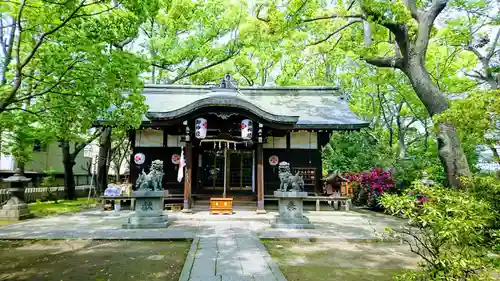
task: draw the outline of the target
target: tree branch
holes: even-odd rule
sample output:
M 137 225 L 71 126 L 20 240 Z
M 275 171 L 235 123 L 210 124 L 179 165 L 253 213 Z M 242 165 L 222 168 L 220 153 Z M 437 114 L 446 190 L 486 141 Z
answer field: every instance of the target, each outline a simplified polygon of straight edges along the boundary
M 100 128 L 102 129 L 97 129 L 93 134 L 92 136 L 91 136 L 83 142 L 76 144 L 75 142 L 75 147 L 73 153 L 70 154 L 73 160 L 74 160 L 79 152 L 83 149 L 90 143 L 96 139 L 104 132 L 104 128 Z
M 428 46 L 430 34 L 435 20 L 436 18 L 443 10 L 446 7 L 448 0 L 433 0 L 431 8 L 426 12 L 422 16 L 418 28 L 418 33 L 415 46 L 417 52 L 420 57 L 423 57 L 425 54 Z
M 474 78 L 475 79 L 486 80 L 486 78 L 481 74 L 478 75 L 464 72 L 464 75 L 468 77 Z
M 362 21 L 361 19 L 357 19 L 355 20 L 351 20 L 346 24 L 342 26 L 341 27 L 330 34 L 325 38 L 320 40 L 313 43 L 308 44 L 305 46 L 310 46 L 317 45 L 326 41 L 336 34 L 337 34 L 346 28 L 355 23 L 363 22 Z
M 77 60 L 75 61 L 74 61 L 65 69 L 61 75 L 53 85 L 47 89 L 39 93 L 35 93 L 28 96 L 22 97 L 18 99 L 16 99 L 11 103 L 16 103 L 21 101 L 33 98 L 33 97 L 42 96 L 48 93 L 53 91 L 57 86 L 59 86 L 63 79 L 66 74 L 79 62 L 81 61 Z
M 261 4 L 257 6 L 256 10 L 257 14 L 256 12 L 256 18 L 262 21 L 267 23 L 271 21 L 268 19 L 262 18 L 260 17 L 260 13 L 262 9 L 262 7 L 265 5 Z
M 239 53 L 240 50 L 238 50 L 238 51 L 227 56 L 217 61 L 200 68 L 194 71 L 188 73 L 184 75 L 176 77 L 174 80 L 170 81 L 170 84 L 172 84 L 184 78 L 189 77 L 196 74 L 201 72 L 212 67 L 220 64 L 226 61 L 227 61 Z
M 86 0 L 82 0 L 69 16 L 63 20 L 60 24 L 56 26 L 52 29 L 42 34 L 35 44 L 33 48 L 25 60 L 21 62 L 20 53 L 21 35 L 22 31 L 21 20 L 23 5 L 21 5 L 18 15 L 19 38 L 17 46 L 18 57 L 18 61 L 15 81 L 12 88 L 5 98 L 0 102 L 0 112 L 2 112 L 12 101 L 21 85 L 21 74 L 23 69 L 32 59 L 46 38 L 52 34 L 56 32 L 66 25 L 71 19 L 73 19 L 78 12 L 82 7 L 86 6 L 85 1 Z M 21 3 L 24 4 L 24 1 Z
M 355 14 L 357 15 L 347 15 L 343 16 L 335 15 L 323 16 L 312 18 L 310 18 L 302 20 L 303 23 L 305 23 L 322 20 L 334 19 L 338 18 L 351 19 L 357 19 L 362 20 L 367 18 L 360 14 Z
M 72 19 L 73 19 L 80 9 L 84 6 L 85 0 L 84 0 L 80 2 L 80 3 L 68 17 L 58 25 L 51 30 L 47 32 L 42 34 L 32 50 L 28 56 L 21 65 L 20 67 L 21 71 L 31 60 L 47 36 L 48 36 L 56 32 L 63 27 Z
M 496 47 L 499 41 L 500 37 L 500 27 L 497 32 L 496 36 L 492 44 L 491 49 L 487 55 L 486 57 L 489 61 L 492 58 L 496 51 L 495 50 Z
M 410 12 L 411 15 L 413 19 L 415 19 L 418 23 L 420 20 L 420 15 L 418 9 L 417 10 L 416 0 L 405 0 L 404 2 L 406 6 Z
M 366 15 L 371 17 L 374 22 L 388 29 L 392 33 L 393 33 L 395 37 L 395 41 L 396 41 L 402 53 L 404 54 L 408 52 L 408 36 L 407 27 L 403 24 L 397 23 L 393 21 L 377 11 L 371 10 L 367 5 L 362 5 L 362 10 Z
M 7 82 L 6 78 L 6 74 L 8 70 L 8 67 L 12 58 L 12 53 L 14 42 L 15 33 L 17 25 L 16 24 L 15 18 L 12 18 L 12 27 L 11 27 L 9 36 L 7 39 L 6 43 L 4 43 L 3 29 L 2 31 L 2 35 L 0 39 L 2 42 L 2 47 L 3 47 L 7 48 L 5 49 L 4 60 L 2 70 L 2 78 L 1 85 L 5 85 Z
M 116 48 L 120 50 L 123 50 L 123 47 L 128 44 L 132 42 L 135 38 L 136 37 L 130 37 L 120 42 L 115 43 L 111 44 Z
M 471 45 L 465 47 L 466 49 L 467 50 L 473 52 L 478 58 L 482 63 L 486 58 L 476 49 L 476 48 Z
M 198 57 L 194 56 L 189 60 L 189 61 L 184 69 L 177 77 L 173 79 L 173 81 L 177 81 L 181 79 L 178 78 L 181 77 L 185 74 L 192 64 L 196 59 Z
M 370 58 L 365 58 L 361 57 L 361 59 L 370 64 L 374 66 L 381 67 L 387 67 L 401 69 L 403 68 L 403 60 L 402 58 L 390 57 Z

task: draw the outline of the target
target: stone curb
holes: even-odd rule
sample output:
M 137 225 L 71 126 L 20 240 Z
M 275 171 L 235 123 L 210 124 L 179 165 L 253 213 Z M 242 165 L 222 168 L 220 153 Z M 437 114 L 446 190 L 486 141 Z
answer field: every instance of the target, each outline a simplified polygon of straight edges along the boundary
M 100 238 L 86 238 L 64 237 L 55 237 L 51 238 L 29 237 L 25 238 L 21 237 L 17 238 L 5 237 L 0 237 L 0 241 L 10 241 L 33 240 L 48 240 L 46 241 L 55 240 L 82 240 L 105 241 L 192 241 L 196 238 L 140 238 L 128 237 L 124 237 L 118 238 L 120 237 Z
M 264 258 L 266 262 L 269 266 L 277 281 L 287 281 L 286 277 L 284 275 L 279 268 L 279 267 L 275 261 L 274 261 L 265 247 L 260 241 L 260 240 L 257 241 L 260 243 L 256 243 L 258 248 L 265 253 L 267 253 L 267 254 Z
M 199 237 L 195 237 L 193 240 L 192 244 L 186 258 L 181 274 L 179 278 L 179 281 L 187 281 L 189 280 L 191 271 L 195 258 L 198 247 L 199 241 Z
M 383 239 L 368 238 L 364 239 L 360 238 L 351 238 L 353 239 L 336 237 L 337 238 L 329 237 L 258 237 L 262 240 L 285 241 L 309 242 L 337 242 L 360 243 L 366 243 L 381 244 L 385 243 L 392 244 L 401 242 L 400 239 Z

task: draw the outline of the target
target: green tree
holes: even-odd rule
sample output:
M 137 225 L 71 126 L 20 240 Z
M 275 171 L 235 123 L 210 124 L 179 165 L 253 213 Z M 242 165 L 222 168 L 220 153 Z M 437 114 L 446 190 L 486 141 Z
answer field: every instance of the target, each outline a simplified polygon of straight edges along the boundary
M 132 42 L 130 49 L 138 54 L 147 58 L 150 64 L 149 74 L 146 78 L 149 82 L 169 84 L 188 82 L 202 83 L 206 80 L 213 80 L 214 76 L 220 78 L 220 73 L 215 74 L 210 70 L 232 59 L 241 52 L 242 44 L 238 32 L 240 23 L 249 15 L 244 3 L 222 1 L 221 0 L 201 1 L 171 0 L 159 0 L 157 4 L 158 12 L 149 14 L 141 26 L 139 34 L 128 42 Z
M 54 94 L 67 95 L 67 92 L 60 93 L 59 88 L 62 84 L 88 79 L 95 77 L 81 70 L 79 66 L 86 63 L 88 50 L 92 45 L 87 41 L 91 39 L 95 49 L 106 47 L 102 43 L 117 44 L 129 36 L 137 32 L 138 24 L 143 16 L 143 10 L 136 10 L 150 1 L 122 1 L 118 3 L 111 1 L 70 0 L 70 1 L 27 1 L 9 1 L 2 4 L 0 11 L 1 21 L 0 48 L 3 54 L 0 66 L 1 79 L 0 86 L 0 113 L 15 110 L 23 110 L 22 106 L 25 102 L 37 97 L 42 97 L 48 94 Z M 83 46 L 78 45 L 87 40 Z
M 80 1 L 53 1 L 11 2 L 1 7 L 2 23 L 11 22 L 12 24 L 2 26 L 2 35 L 8 40 L 2 40 L 3 61 L 0 97 L 0 113 L 3 117 L 11 112 L 22 112 L 29 113 L 33 124 L 42 134 L 40 138 L 49 141 L 58 141 L 62 149 L 65 172 L 65 185 L 68 199 L 75 199 L 73 169 L 76 156 L 89 143 L 104 131 L 100 129 L 88 133 L 96 120 L 105 120 L 114 126 L 131 128 L 139 125 L 142 114 L 146 109 L 139 90 L 143 85 L 139 77 L 147 67 L 145 60 L 123 49 L 129 38 L 137 36 L 140 25 L 150 13 L 157 13 L 156 1 L 94 1 L 82 0 Z
M 348 63 L 361 65 L 365 62 L 376 67 L 391 68 L 402 72 L 408 79 L 413 89 L 431 117 L 443 112 L 449 107 L 447 98 L 444 93 L 447 89 L 441 89 L 432 76 L 427 55 L 435 44 L 439 29 L 434 26 L 436 19 L 446 7 L 452 12 L 463 10 L 473 10 L 478 7 L 494 1 L 482 1 L 474 2 L 435 0 L 437 1 L 350 1 L 346 3 L 340 2 L 330 5 L 321 1 L 289 1 L 285 3 L 274 1 L 266 4 L 265 13 L 259 17 L 269 25 L 269 32 L 282 35 L 295 43 L 294 50 L 302 50 L 310 46 L 323 45 L 321 53 L 338 45 L 350 59 Z M 448 181 L 453 186 L 460 185 L 460 176 L 470 176 L 470 171 L 455 126 L 452 124 L 441 121 L 436 124 L 438 131 L 437 135 L 439 156 L 445 169 Z

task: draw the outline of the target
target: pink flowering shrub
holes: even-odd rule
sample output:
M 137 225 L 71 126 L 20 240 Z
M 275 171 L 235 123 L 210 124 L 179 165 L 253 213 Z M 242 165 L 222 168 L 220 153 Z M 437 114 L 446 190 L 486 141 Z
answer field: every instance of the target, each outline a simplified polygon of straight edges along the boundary
M 374 209 L 378 209 L 382 207 L 379 204 L 379 199 L 384 193 L 391 192 L 395 192 L 395 182 L 392 173 L 392 169 L 384 170 L 381 168 L 374 168 L 370 171 L 364 172 L 357 175 L 352 175 L 348 180 L 354 181 L 358 183 L 353 189 L 353 194 L 353 199 L 355 204 L 367 206 Z

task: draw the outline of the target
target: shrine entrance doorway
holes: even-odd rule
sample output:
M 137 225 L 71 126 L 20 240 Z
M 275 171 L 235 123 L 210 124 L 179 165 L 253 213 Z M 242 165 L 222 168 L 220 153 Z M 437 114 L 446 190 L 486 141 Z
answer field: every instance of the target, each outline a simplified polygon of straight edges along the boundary
M 249 149 L 239 149 L 235 150 L 231 149 L 216 149 L 212 150 L 203 150 L 200 155 L 201 164 L 199 165 L 200 181 L 200 192 L 206 194 L 221 196 L 250 196 L 254 194 L 255 190 L 255 154 L 253 150 Z

